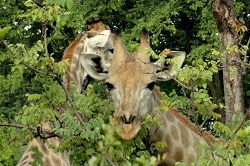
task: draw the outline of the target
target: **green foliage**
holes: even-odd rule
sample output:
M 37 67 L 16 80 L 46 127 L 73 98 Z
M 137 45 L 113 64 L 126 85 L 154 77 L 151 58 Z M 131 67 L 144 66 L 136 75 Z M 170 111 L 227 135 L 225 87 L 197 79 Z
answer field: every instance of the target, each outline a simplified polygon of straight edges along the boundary
M 215 105 L 207 84 L 213 82 L 213 75 L 218 72 L 218 65 L 224 61 L 219 50 L 220 44 L 218 40 L 217 29 L 211 12 L 211 2 L 207 0 L 170 0 L 166 1 L 156 0 L 152 1 L 144 0 L 107 0 L 103 1 L 57 0 L 44 0 L 40 1 L 22 0 L 18 1 L 10 0 L 1 1 L 0 39 L 8 46 L 0 45 L 0 122 L 14 122 L 36 126 L 40 122 L 47 120 L 54 122 L 55 127 L 54 131 L 62 137 L 61 147 L 54 149 L 59 151 L 72 150 L 71 160 L 73 165 L 108 165 L 107 157 L 118 165 L 154 165 L 160 162 L 164 156 L 153 156 L 154 152 L 166 146 L 162 141 L 151 145 L 146 145 L 144 140 L 147 136 L 147 130 L 153 126 L 158 127 L 157 118 L 145 115 L 142 122 L 143 126 L 138 136 L 132 141 L 123 141 L 118 137 L 112 124 L 113 106 L 101 83 L 92 82 L 83 94 L 78 94 L 73 87 L 69 93 L 73 100 L 76 110 L 84 120 L 86 124 L 81 124 L 72 111 L 74 109 L 69 101 L 65 98 L 65 93 L 55 78 L 47 76 L 54 73 L 60 78 L 69 65 L 69 61 L 60 61 L 64 50 L 71 41 L 82 31 L 87 29 L 85 22 L 90 16 L 100 15 L 111 29 L 122 28 L 123 40 L 129 51 L 133 52 L 137 50 L 140 31 L 145 27 L 150 33 L 152 50 L 147 50 L 155 58 L 165 48 L 176 50 L 183 50 L 187 52 L 187 56 L 184 67 L 179 71 L 177 78 L 185 87 L 173 81 L 159 84 L 165 92 L 163 96 L 163 110 L 175 107 L 191 117 L 193 121 L 198 123 L 197 117 L 202 120 L 213 119 L 220 119 L 221 115 L 214 112 L 221 105 Z M 249 138 L 249 121 L 245 122 L 240 129 L 236 131 L 240 117 L 235 116 L 232 128 L 219 122 L 215 122 L 205 128 L 213 128 L 213 132 L 225 141 L 214 145 L 215 151 L 219 158 L 216 164 L 227 165 L 229 161 L 236 165 L 249 165 L 249 151 L 250 147 Z M 28 141 L 24 139 L 28 132 L 11 128 L 0 127 L 0 165 L 16 165 Z M 234 1 L 237 16 L 244 18 L 249 14 L 249 5 L 248 0 Z M 249 73 L 247 69 L 243 80 L 246 103 L 249 106 Z M 238 51 L 245 55 L 247 47 L 235 46 L 227 49 L 228 52 Z M 40 152 L 35 149 L 36 159 L 33 164 L 42 164 L 40 158 Z M 201 165 L 210 165 L 215 164 L 202 156 Z M 242 35 L 242 43 L 247 43 L 248 37 Z M 58 112 L 61 108 L 65 108 L 64 113 L 59 116 Z M 249 19 L 245 19 L 246 27 L 250 25 Z M 44 28 L 47 33 L 45 38 Z

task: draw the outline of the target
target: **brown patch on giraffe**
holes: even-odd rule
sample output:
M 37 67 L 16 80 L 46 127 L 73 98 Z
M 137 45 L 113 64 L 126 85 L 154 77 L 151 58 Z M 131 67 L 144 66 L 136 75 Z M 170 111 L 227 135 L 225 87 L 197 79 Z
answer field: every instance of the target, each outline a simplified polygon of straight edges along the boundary
M 56 146 L 57 139 L 56 141 L 55 139 L 57 138 L 49 138 L 51 139 L 47 139 L 48 145 L 51 145 Z
M 177 132 L 179 132 L 175 126 L 173 125 L 170 126 L 171 133 L 173 138 L 177 141 L 179 140 L 179 133 Z
M 51 157 L 52 162 L 56 165 L 62 165 L 62 163 L 60 159 L 53 155 Z
M 176 161 L 183 161 L 184 154 L 182 149 L 179 147 L 178 146 L 175 150 L 175 153 L 173 157 Z
M 28 161 L 23 162 L 22 164 L 22 161 L 20 165 L 24 165 L 28 163 Z
M 32 165 L 33 161 L 29 161 L 28 164 L 28 165 Z
M 181 136 L 181 141 L 185 148 L 189 148 L 188 147 L 190 143 L 189 138 L 189 134 L 187 130 L 188 129 L 184 127 L 183 124 L 179 123 L 178 124 L 179 129 Z
M 30 154 L 30 158 L 35 159 L 35 154 L 33 152 Z
M 193 154 L 188 154 L 187 157 L 187 163 L 192 163 L 193 162 L 195 157 L 194 156 Z
M 20 162 L 21 163 L 25 161 L 25 160 L 29 158 L 29 155 L 27 154 L 28 155 L 24 156 Z M 26 162 L 27 164 L 27 161 Z
M 173 146 L 171 139 L 171 136 L 168 134 L 166 134 L 165 139 L 165 141 L 167 145 L 167 152 L 170 152 L 170 148 L 171 150 Z
M 48 155 L 49 153 L 48 147 L 44 144 L 41 144 L 41 150 L 43 154 Z
M 190 129 L 192 130 L 190 131 L 193 131 L 196 135 L 202 139 L 204 139 L 200 136 L 199 132 L 200 134 L 200 130 L 198 126 L 192 123 L 184 116 L 179 113 L 178 112 L 176 109 L 173 108 L 168 111 L 171 112 L 173 116 L 175 116 L 178 120 L 179 118 L 179 120 L 182 124 Z
M 163 140 L 163 132 L 161 130 L 157 130 L 156 135 L 155 136 L 156 140 L 161 141 Z
M 43 163 L 44 165 L 45 166 L 52 166 L 52 164 L 49 158 L 47 157 L 46 157 Z

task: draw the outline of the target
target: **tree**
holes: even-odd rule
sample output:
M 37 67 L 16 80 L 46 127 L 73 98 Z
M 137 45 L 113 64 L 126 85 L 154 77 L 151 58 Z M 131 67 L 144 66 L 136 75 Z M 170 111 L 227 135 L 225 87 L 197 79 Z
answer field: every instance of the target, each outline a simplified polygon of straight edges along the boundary
M 55 122 L 56 127 L 55 133 L 63 137 L 62 147 L 57 150 L 74 150 L 71 160 L 75 165 L 103 163 L 109 164 L 105 156 L 110 156 L 111 163 L 136 164 L 151 163 L 153 164 L 161 159 L 151 156 L 153 150 L 159 149 L 163 144 L 153 147 L 146 146 L 142 140 L 146 135 L 147 127 L 157 125 L 152 117 L 145 117 L 145 125 L 135 141 L 128 142 L 120 140 L 115 134 L 109 118 L 112 114 L 112 105 L 107 98 L 105 87 L 96 82 L 92 82 L 84 93 L 74 96 L 74 89 L 68 93 L 73 99 L 76 111 L 85 118 L 86 125 L 79 125 L 75 120 L 77 115 L 69 109 L 58 120 L 64 124 L 63 128 L 53 115 L 59 107 L 72 105 L 67 98 L 60 84 L 62 74 L 65 70 L 66 65 L 60 62 L 64 49 L 82 31 L 87 30 L 85 22 L 90 16 L 101 16 L 106 24 L 112 29 L 121 28 L 124 42 L 132 53 L 138 46 L 139 32 L 145 27 L 150 33 L 152 50 L 148 52 L 152 55 L 159 54 L 165 47 L 175 50 L 184 50 L 188 54 L 183 67 L 175 81 L 159 84 L 165 92 L 164 97 L 165 108 L 176 107 L 203 128 L 212 129 L 216 135 L 225 139 L 227 143 L 222 143 L 212 146 L 221 159 L 221 163 L 241 163 L 249 164 L 249 121 L 246 122 L 233 115 L 234 111 L 243 113 L 244 105 L 249 108 L 249 73 L 247 59 L 248 52 L 244 53 L 245 63 L 241 62 L 242 51 L 241 44 L 249 46 L 248 41 L 250 35 L 249 31 L 242 33 L 245 28 L 236 18 L 237 17 L 244 21 L 246 26 L 250 28 L 250 8 L 248 0 L 242 0 L 235 2 L 224 0 L 211 2 L 207 0 L 170 0 L 166 1 L 156 0 L 152 1 L 142 0 L 124 0 L 120 1 L 112 0 L 99 1 L 61 0 L 27 0 L 5 0 L 0 2 L 1 6 L 0 35 L 1 42 L 0 59 L 1 68 L 0 73 L 0 122 L 22 123 L 21 127 L 28 125 L 34 127 L 32 131 L 1 127 L 0 145 L 1 149 L 7 149 L 8 153 L 0 159 L 2 165 L 15 165 L 25 147 L 19 150 L 20 144 L 24 145 L 29 141 L 24 139 L 28 132 L 31 138 L 36 131 L 35 126 L 41 121 L 48 118 Z M 226 119 L 230 127 L 220 122 L 219 116 Z M 221 65 L 224 73 L 224 78 L 221 77 Z M 236 80 L 231 83 L 227 80 Z M 223 96 L 223 87 L 226 89 Z M 231 96 L 238 95 L 236 99 Z M 224 79 L 224 85 L 220 84 Z M 244 70 L 246 74 L 242 77 Z M 244 84 L 240 85 L 242 79 Z M 226 108 L 223 106 L 224 100 Z M 217 18 L 226 18 L 221 20 Z M 213 14 L 211 10 L 212 4 Z
M 223 65 L 223 73 L 225 104 L 226 108 L 225 113 L 226 111 L 226 123 L 231 124 L 233 120 L 233 116 L 240 113 L 244 112 L 244 105 L 242 80 L 243 68 L 244 63 L 240 58 L 241 52 L 240 38 L 242 37 L 240 33 L 245 31 L 248 29 L 240 23 L 237 18 L 234 10 L 233 1 L 229 0 L 214 0 L 212 3 L 212 9 L 213 13 L 218 29 L 223 57 L 222 63 Z

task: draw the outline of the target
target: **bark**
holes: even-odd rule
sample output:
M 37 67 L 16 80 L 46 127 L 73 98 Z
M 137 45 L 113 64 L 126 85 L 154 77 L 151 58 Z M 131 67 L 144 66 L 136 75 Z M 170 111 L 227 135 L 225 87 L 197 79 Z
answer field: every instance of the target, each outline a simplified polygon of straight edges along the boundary
M 226 110 L 225 108 L 226 122 L 230 125 L 233 119 L 233 115 L 243 113 L 244 107 L 242 85 L 242 65 L 239 52 L 235 51 L 228 51 L 227 47 L 228 48 L 233 48 L 233 46 L 238 46 L 240 41 L 239 40 L 239 36 L 236 28 L 239 23 L 236 17 L 233 6 L 233 0 L 212 0 L 212 11 L 217 25 L 219 38 L 220 38 L 221 50 L 224 57 L 223 68 L 223 76 L 224 92 L 225 102 Z
M 222 82 L 220 77 L 221 77 L 219 73 L 214 73 L 213 78 L 213 82 L 207 82 L 208 86 L 212 93 L 213 101 L 216 105 L 222 104 L 224 103 L 223 96 Z M 222 118 L 218 120 L 221 121 L 223 123 L 225 123 L 226 122 L 224 109 L 219 107 L 214 111 L 219 114 L 220 114 Z

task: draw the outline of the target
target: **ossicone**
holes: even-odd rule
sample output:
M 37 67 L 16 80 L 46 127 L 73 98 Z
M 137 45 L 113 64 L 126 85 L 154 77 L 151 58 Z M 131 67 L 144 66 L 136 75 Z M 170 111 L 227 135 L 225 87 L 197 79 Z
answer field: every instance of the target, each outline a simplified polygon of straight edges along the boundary
M 121 28 L 117 28 L 113 30 L 113 34 L 117 36 L 121 36 L 121 33 L 122 29 Z
M 148 37 L 149 35 L 149 33 L 146 28 L 143 28 L 141 31 L 141 36 L 144 37 Z
M 101 17 L 97 16 L 98 17 L 90 17 L 86 22 L 87 25 L 89 25 L 100 22 L 101 21 L 102 21 Z

